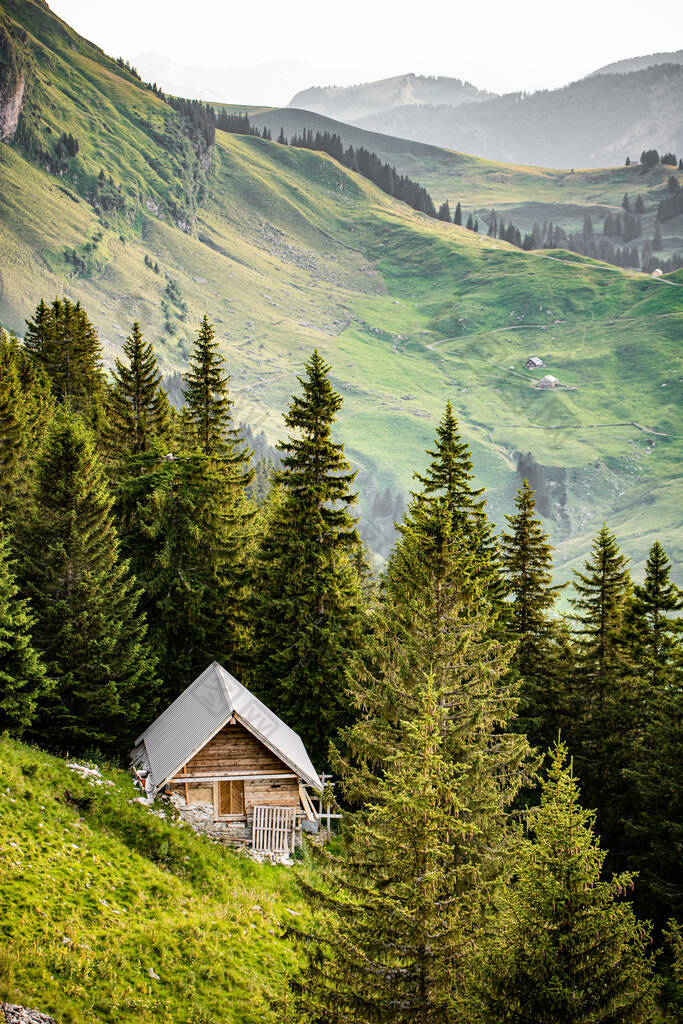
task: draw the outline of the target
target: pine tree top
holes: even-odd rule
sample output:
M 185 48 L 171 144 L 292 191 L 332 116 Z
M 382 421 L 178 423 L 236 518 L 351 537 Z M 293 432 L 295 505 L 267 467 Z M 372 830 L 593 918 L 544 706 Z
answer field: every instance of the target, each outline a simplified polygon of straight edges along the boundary
M 220 456 L 242 464 L 248 461 L 248 455 L 238 443 L 237 434 L 232 424 L 232 411 L 233 403 L 229 395 L 229 377 L 224 370 L 225 360 L 220 353 L 213 326 L 205 313 L 202 319 L 191 357 L 188 370 L 184 377 L 185 397 L 188 418 L 192 425 L 200 449 L 206 456 Z
M 554 604 L 559 587 L 552 587 L 552 547 L 536 513 L 535 494 L 525 477 L 515 499 L 516 513 L 505 516 L 510 528 L 510 532 L 502 532 L 501 547 L 505 572 L 511 592 L 519 602 L 524 601 L 538 613 L 542 613 Z
M 634 587 L 634 604 L 638 612 L 645 615 L 654 615 L 658 613 L 677 611 L 683 609 L 683 592 L 671 579 L 671 562 L 659 541 L 655 541 L 650 550 L 646 564 L 645 579 L 643 585 Z
M 584 562 L 584 572 L 575 570 L 573 586 L 579 597 L 569 600 L 576 611 L 574 617 L 579 624 L 579 632 L 591 633 L 596 629 L 604 630 L 608 622 L 617 620 L 624 611 L 631 587 L 631 580 L 628 568 L 629 559 L 622 554 L 614 535 L 604 524 L 592 542 L 591 556 Z
M 470 483 L 474 480 L 473 465 L 469 445 L 462 439 L 452 405 L 450 401 L 446 405 L 445 411 L 437 427 L 434 449 L 426 450 L 431 462 L 425 474 L 415 473 L 415 477 L 423 486 L 423 492 L 415 497 L 419 498 L 436 494 L 443 494 L 455 512 L 470 511 L 480 513 L 485 502 L 479 500 L 484 488 L 474 489 Z
M 124 363 L 120 358 L 116 358 L 110 400 L 110 417 L 112 421 L 112 439 L 118 455 L 135 454 L 149 450 L 153 438 L 163 438 L 169 435 L 171 420 L 171 413 L 167 395 L 161 385 L 161 376 L 152 344 L 144 342 L 139 323 L 135 321 L 123 347 L 123 353 L 128 361 Z
M 320 517 L 328 529 L 346 534 L 356 542 L 355 525 L 347 510 L 357 499 L 357 494 L 350 489 L 356 476 L 345 456 L 343 444 L 332 439 L 332 427 L 343 404 L 342 396 L 334 390 L 329 378 L 331 368 L 315 350 L 305 364 L 306 376 L 297 378 L 303 394 L 293 396 L 284 417 L 287 427 L 293 432 L 286 441 L 278 441 L 277 448 L 282 454 L 282 468 L 277 475 L 277 479 L 287 492 L 297 501 L 308 507 L 311 515 Z

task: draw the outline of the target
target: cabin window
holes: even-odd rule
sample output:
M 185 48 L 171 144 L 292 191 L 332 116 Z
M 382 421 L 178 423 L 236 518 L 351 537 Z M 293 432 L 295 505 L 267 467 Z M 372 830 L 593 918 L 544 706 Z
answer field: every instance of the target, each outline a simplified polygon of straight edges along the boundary
M 231 816 L 243 816 L 245 812 L 244 782 L 241 780 L 230 780 L 228 781 L 220 781 L 217 785 L 218 789 L 217 814 L 220 817 Z

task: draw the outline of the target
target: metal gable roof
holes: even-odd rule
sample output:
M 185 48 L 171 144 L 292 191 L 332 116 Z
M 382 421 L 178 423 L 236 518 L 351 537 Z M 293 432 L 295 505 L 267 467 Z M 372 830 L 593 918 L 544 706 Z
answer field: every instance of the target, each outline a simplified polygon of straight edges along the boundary
M 214 661 L 137 739 L 131 758 L 136 766 L 148 768 L 152 779 L 152 788 L 155 793 L 235 715 L 241 724 L 313 788 L 322 792 L 322 785 L 299 736 L 219 664 Z

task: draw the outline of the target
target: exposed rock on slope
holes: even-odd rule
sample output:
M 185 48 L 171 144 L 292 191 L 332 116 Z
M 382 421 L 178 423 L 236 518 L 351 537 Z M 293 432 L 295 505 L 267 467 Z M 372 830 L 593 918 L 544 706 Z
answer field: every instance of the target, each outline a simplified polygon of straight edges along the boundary
M 24 96 L 25 78 L 13 41 L 6 29 L 0 23 L 0 141 L 7 141 L 13 137 L 16 130 Z
M 55 1019 L 37 1011 L 25 1008 L 14 1004 L 2 1003 L 0 1006 L 0 1024 L 56 1024 Z

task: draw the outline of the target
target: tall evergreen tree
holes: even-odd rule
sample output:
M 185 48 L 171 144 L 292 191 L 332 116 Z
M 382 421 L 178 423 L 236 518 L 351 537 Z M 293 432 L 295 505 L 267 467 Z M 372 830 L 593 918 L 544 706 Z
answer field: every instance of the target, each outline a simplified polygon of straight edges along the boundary
M 161 378 L 156 357 L 151 344 L 144 342 L 139 323 L 135 321 L 131 333 L 124 343 L 123 350 L 127 363 L 116 357 L 109 406 L 109 414 L 111 425 L 112 443 L 118 456 L 133 455 L 150 450 L 153 439 L 166 439 L 170 433 L 171 414 L 167 396 L 161 385 Z
M 19 580 L 35 615 L 34 642 L 55 685 L 42 703 L 39 716 L 32 728 L 32 735 L 53 748 L 81 751 L 96 748 L 113 751 L 135 734 L 143 711 L 148 717 L 155 704 L 157 684 L 154 663 L 146 645 L 146 623 L 138 611 L 140 595 L 119 554 L 119 546 L 111 512 L 112 503 L 90 433 L 76 416 L 68 411 L 58 414 L 50 427 L 38 459 L 34 493 L 19 538 L 20 561 Z
M 450 209 L 448 201 L 445 201 L 439 208 L 438 215 L 438 219 L 451 223 L 451 216 Z
M 132 566 L 144 589 L 144 605 L 149 623 L 150 641 L 158 659 L 165 703 L 176 697 L 212 660 L 218 660 L 237 675 L 242 673 L 248 645 L 248 618 L 250 523 L 252 509 L 241 488 L 236 489 L 222 461 L 183 451 L 179 456 L 153 461 L 143 478 L 133 480 L 127 504 L 132 507 L 136 493 L 140 495 L 125 538 L 126 552 L 130 551 Z
M 144 606 L 148 619 L 151 644 L 158 657 L 164 700 L 173 699 L 211 660 L 218 659 L 237 674 L 242 674 L 247 647 L 250 527 L 253 507 L 245 492 L 252 479 L 248 449 L 232 424 L 228 380 L 210 322 L 204 316 L 185 382 L 186 405 L 175 419 L 172 435 L 167 441 L 167 404 L 161 393 L 153 357 L 135 334 L 131 340 L 131 360 L 136 352 L 146 368 L 137 372 L 148 380 L 146 419 L 155 414 L 156 437 L 147 429 L 145 449 L 129 457 L 119 489 L 117 507 L 125 553 L 144 589 Z M 131 416 L 130 382 L 126 407 Z M 134 417 L 129 420 L 131 431 L 136 430 Z M 159 448 L 159 437 L 164 437 L 163 450 Z
M 460 772 L 444 753 L 444 712 L 432 679 L 415 679 L 415 687 L 403 695 L 398 712 L 396 752 L 387 762 L 371 806 L 347 819 L 339 852 L 318 851 L 318 871 L 300 879 L 304 894 L 318 910 L 316 932 L 301 935 L 308 954 L 301 976 L 295 981 L 297 1020 L 318 1024 L 364 1024 L 368 1021 L 447 1024 L 458 1019 L 453 991 L 455 975 L 466 971 L 469 942 L 460 922 L 468 910 L 460 890 L 464 888 L 473 900 L 469 865 L 454 863 L 453 844 L 469 842 L 468 808 L 459 792 Z
M 580 806 L 578 787 L 564 744 L 558 744 L 551 754 L 551 764 L 543 781 L 540 807 L 532 811 L 530 837 L 521 843 L 516 859 L 516 882 L 504 892 L 500 921 L 493 947 L 485 951 L 483 970 L 487 981 L 479 1021 L 493 1024 L 648 1024 L 656 1019 L 658 983 L 653 972 L 653 957 L 648 953 L 649 931 L 637 922 L 630 904 L 621 899 L 632 886 L 632 876 L 623 873 L 608 880 L 600 878 L 605 858 L 594 831 L 594 815 Z
M 462 209 L 460 201 L 458 201 L 454 215 L 453 222 L 457 225 L 462 225 Z
M 503 567 L 511 599 L 507 613 L 509 629 L 517 644 L 513 665 L 521 679 L 520 725 L 534 745 L 546 749 L 557 732 L 556 725 L 553 688 L 548 685 L 552 662 L 552 626 L 548 617 L 560 588 L 552 585 L 552 548 L 537 516 L 534 493 L 525 478 L 515 501 L 517 512 L 513 515 L 506 515 L 511 532 L 502 534 L 501 543 Z
M 412 508 L 433 505 L 444 500 L 458 532 L 467 537 L 479 556 L 479 572 L 488 579 L 489 585 L 498 597 L 502 596 L 503 586 L 500 564 L 500 556 L 492 525 L 486 515 L 484 489 L 472 486 L 475 478 L 469 445 L 462 438 L 450 400 L 437 427 L 434 448 L 426 451 L 431 460 L 425 474 L 416 473 L 415 477 L 423 487 L 413 494 L 413 503 L 408 513 L 409 521 Z
M 656 541 L 649 552 L 643 586 L 635 586 L 629 617 L 629 636 L 640 683 L 639 699 L 636 712 L 638 723 L 625 772 L 630 785 L 629 800 L 624 809 L 624 826 L 628 861 L 640 874 L 636 905 L 642 914 L 654 919 L 657 930 L 661 929 L 669 916 L 683 919 L 683 884 L 680 871 L 680 852 L 683 847 L 683 781 L 680 770 L 683 757 L 683 648 L 681 642 L 682 619 L 675 614 L 683 607 L 682 593 L 670 579 L 671 564 L 661 545 Z
M 460 948 L 450 977 L 454 1009 L 462 1009 L 468 965 L 498 886 L 504 883 L 511 866 L 510 853 L 515 843 L 515 829 L 511 808 L 529 773 L 528 745 L 524 737 L 511 731 L 517 700 L 514 685 L 504 677 L 513 649 L 496 638 L 492 623 L 495 615 L 478 572 L 478 557 L 455 525 L 444 497 L 436 502 L 414 508 L 404 524 L 401 537 L 388 566 L 367 669 L 349 676 L 349 695 L 356 720 L 343 731 L 332 761 L 336 781 L 349 805 L 375 807 L 381 799 L 383 783 L 392 764 L 400 763 L 404 748 L 403 724 L 418 704 L 427 679 L 440 709 L 441 753 L 453 773 L 450 787 L 457 802 L 457 820 L 447 836 L 451 851 L 452 890 L 443 903 L 445 916 L 457 920 Z
M 46 374 L 25 352 L 14 337 L 10 337 L 0 330 L 0 514 L 6 518 L 15 510 L 19 510 L 25 498 L 32 456 L 53 411 L 53 403 L 49 381 Z
M 574 721 L 569 737 L 581 774 L 587 801 L 597 808 L 597 822 L 605 843 L 613 849 L 617 846 L 613 825 L 620 816 L 620 805 L 624 797 L 623 777 L 628 739 L 633 726 L 634 682 L 625 639 L 625 618 L 631 594 L 631 582 L 626 559 L 620 551 L 614 536 L 604 525 L 594 539 L 590 558 L 585 563 L 585 572 L 575 571 L 573 586 L 577 596 L 571 599 L 576 638 L 576 661 L 573 667 Z
M 643 586 L 634 586 L 633 596 L 628 615 L 631 642 L 634 647 L 634 656 L 641 674 L 652 689 L 665 685 L 670 673 L 680 667 L 682 619 L 673 614 L 683 609 L 683 593 L 671 579 L 671 563 L 661 544 L 655 541 L 649 552 Z
M 99 427 L 102 421 L 106 382 L 102 367 L 102 348 L 96 331 L 80 303 L 73 304 L 68 298 L 55 300 L 49 308 L 41 299 L 32 319 L 27 321 L 25 336 L 25 349 L 46 371 L 51 379 L 53 392 L 56 398 L 84 417 L 89 425 Z
M 39 702 L 50 688 L 42 663 L 33 645 L 31 634 L 34 623 L 27 601 L 20 596 L 14 572 L 14 563 L 10 557 L 8 536 L 0 525 L 0 732 L 6 729 L 18 736 L 32 723 Z
M 234 463 L 245 475 L 249 457 L 232 423 L 232 401 L 229 395 L 229 378 L 224 369 L 224 359 L 220 354 L 213 327 L 205 314 L 202 320 L 188 370 L 184 378 L 186 408 L 189 422 L 194 430 L 198 450 L 206 456 L 217 456 Z
M 329 381 L 329 369 L 316 350 L 305 365 L 306 377 L 300 377 L 301 394 L 293 396 L 284 422 L 291 432 L 287 441 L 279 443 L 283 467 L 276 477 L 279 487 L 258 552 L 254 588 L 255 661 L 253 671 L 254 688 L 276 712 L 282 712 L 291 726 L 300 733 L 319 765 L 326 762 L 329 741 L 346 718 L 345 677 L 359 644 L 363 629 L 361 581 L 359 571 L 360 543 L 350 508 L 357 498 L 351 489 L 355 477 L 344 455 L 343 445 L 333 440 L 332 428 L 343 401 Z

